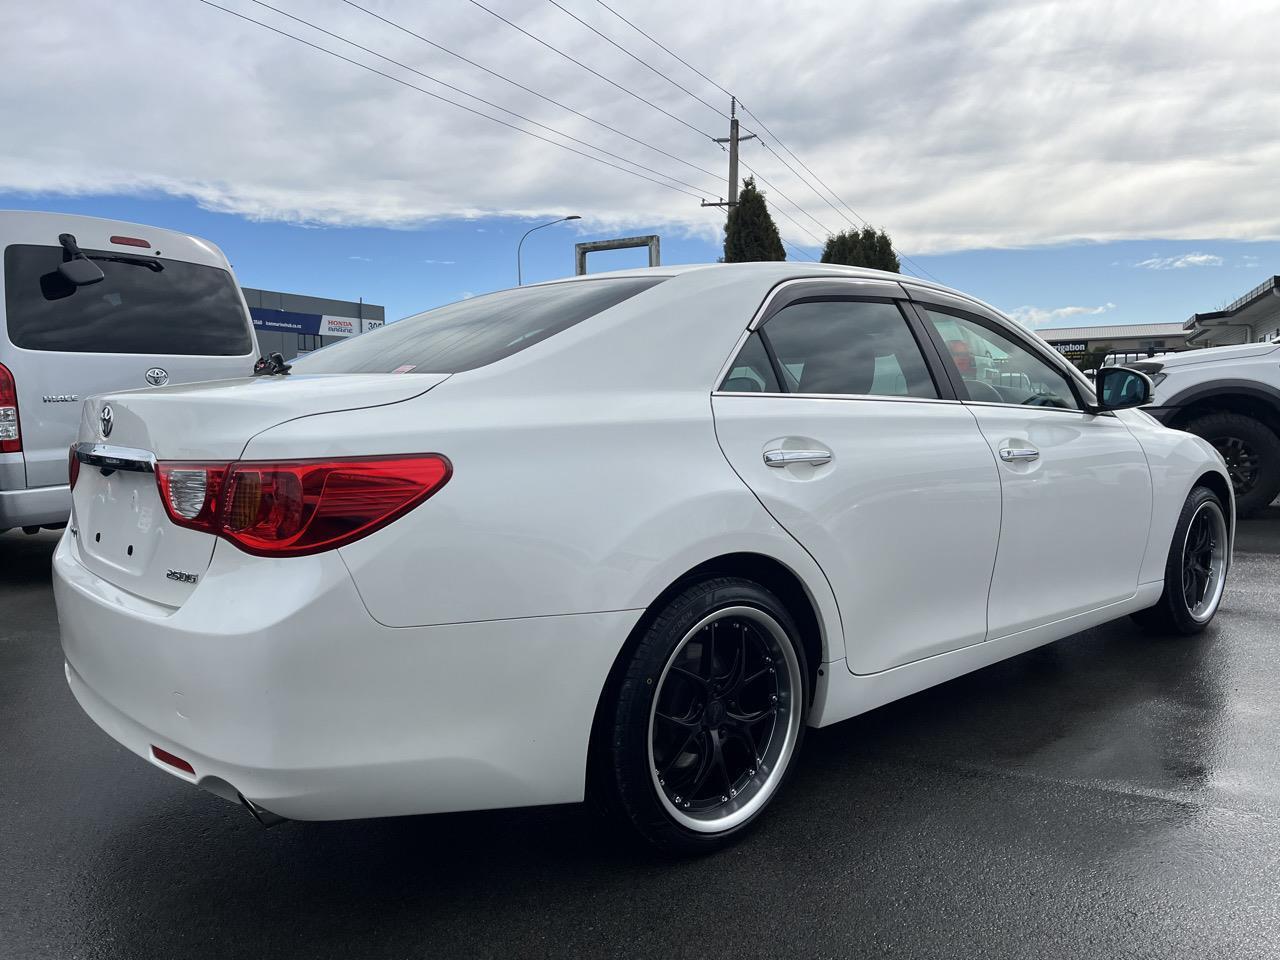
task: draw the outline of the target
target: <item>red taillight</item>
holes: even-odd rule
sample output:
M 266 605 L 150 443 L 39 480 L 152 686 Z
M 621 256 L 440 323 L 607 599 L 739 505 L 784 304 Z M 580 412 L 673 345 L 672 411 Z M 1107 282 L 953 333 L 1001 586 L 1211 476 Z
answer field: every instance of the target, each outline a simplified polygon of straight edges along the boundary
M 4 365 L 0 363 L 0 453 L 22 452 L 22 446 L 16 386 L 12 373 Z
M 76 453 L 76 446 L 74 443 L 69 450 L 68 471 L 69 485 L 73 490 L 77 481 L 80 467 L 80 462 Z
M 452 475 L 449 459 L 437 454 L 318 461 L 240 462 L 228 464 L 158 463 L 157 474 L 161 498 L 174 524 L 221 535 L 248 553 L 265 556 L 299 556 L 344 546 L 397 519 L 439 490 Z
M 152 744 L 151 748 L 153 756 L 160 761 L 194 776 L 195 772 L 193 766 L 187 761 Z
M 144 239 L 114 235 L 109 238 L 110 242 L 114 244 L 148 248 L 152 245 Z

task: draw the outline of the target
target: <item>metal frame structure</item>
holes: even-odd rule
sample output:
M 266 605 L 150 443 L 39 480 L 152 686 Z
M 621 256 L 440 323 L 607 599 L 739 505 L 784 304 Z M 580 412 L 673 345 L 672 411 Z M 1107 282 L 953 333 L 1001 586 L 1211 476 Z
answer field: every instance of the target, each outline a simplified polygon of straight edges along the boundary
M 575 275 L 586 275 L 586 266 L 587 254 L 598 251 L 634 248 L 647 246 L 649 254 L 649 267 L 660 266 L 660 240 L 657 234 L 631 237 L 617 238 L 607 240 L 586 242 L 575 244 Z

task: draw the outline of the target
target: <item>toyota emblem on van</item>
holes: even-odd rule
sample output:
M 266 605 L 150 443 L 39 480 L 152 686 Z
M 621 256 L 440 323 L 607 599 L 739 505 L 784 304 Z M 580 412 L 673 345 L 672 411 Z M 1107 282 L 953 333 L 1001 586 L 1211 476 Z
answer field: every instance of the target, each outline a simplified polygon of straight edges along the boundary
M 113 410 L 109 404 L 103 406 L 100 415 L 100 422 L 101 432 L 104 439 L 110 437 L 113 427 Z
M 146 371 L 145 376 L 146 381 L 151 385 L 156 386 L 162 386 L 168 383 L 169 379 L 169 374 L 164 368 L 156 367 L 152 367 Z

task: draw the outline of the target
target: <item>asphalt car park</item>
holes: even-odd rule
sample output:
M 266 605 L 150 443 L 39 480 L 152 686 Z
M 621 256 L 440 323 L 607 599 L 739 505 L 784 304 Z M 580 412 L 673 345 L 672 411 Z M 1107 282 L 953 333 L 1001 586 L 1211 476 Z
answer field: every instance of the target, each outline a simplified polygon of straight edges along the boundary
M 546 956 L 1274 957 L 1280 954 L 1280 757 L 1276 749 L 1280 584 L 1280 507 L 1242 525 L 1223 608 L 1206 635 L 1189 639 L 1151 638 L 1120 619 L 809 735 L 789 788 L 755 831 L 724 853 L 684 862 L 654 859 L 578 806 L 333 823 L 287 823 L 265 831 L 242 810 L 138 760 L 94 726 L 66 689 L 49 577 L 55 534 L 0 536 L 0 952 L 5 957 Z

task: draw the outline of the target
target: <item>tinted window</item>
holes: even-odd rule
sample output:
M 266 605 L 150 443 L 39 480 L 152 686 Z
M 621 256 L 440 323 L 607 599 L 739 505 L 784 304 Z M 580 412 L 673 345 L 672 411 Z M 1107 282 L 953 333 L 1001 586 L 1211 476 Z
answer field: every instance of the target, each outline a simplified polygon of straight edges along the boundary
M 930 311 L 926 313 L 944 341 L 961 376 L 970 400 L 974 401 L 1080 409 L 1066 376 L 1033 352 L 1011 339 L 967 318 Z
M 906 396 L 936 399 L 938 394 L 920 350 L 906 320 L 896 304 L 856 301 L 801 302 L 787 307 L 767 321 L 762 328 L 788 381 L 787 388 L 792 392 L 818 394 Z
M 570 282 L 507 290 L 458 302 L 401 320 L 299 359 L 294 368 L 299 372 L 316 373 L 396 372 L 453 373 L 477 368 L 517 353 L 662 282 L 663 278 L 621 278 Z
M 731 392 L 781 392 L 778 382 L 760 337 L 759 333 L 753 333 L 745 343 L 729 372 L 720 386 L 721 390 Z
M 8 336 L 14 345 L 31 350 L 100 353 L 236 356 L 250 354 L 252 347 L 248 320 L 234 280 L 227 270 L 168 259 L 106 251 L 84 251 L 104 271 L 103 281 L 75 288 L 57 272 L 64 254 L 59 246 L 9 245 L 4 254 L 4 278 Z

